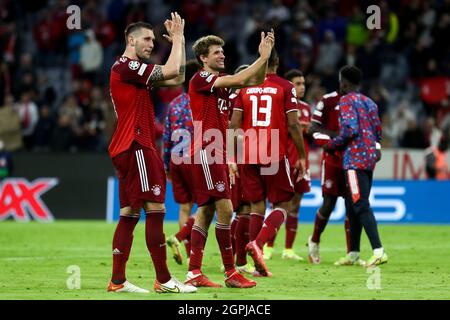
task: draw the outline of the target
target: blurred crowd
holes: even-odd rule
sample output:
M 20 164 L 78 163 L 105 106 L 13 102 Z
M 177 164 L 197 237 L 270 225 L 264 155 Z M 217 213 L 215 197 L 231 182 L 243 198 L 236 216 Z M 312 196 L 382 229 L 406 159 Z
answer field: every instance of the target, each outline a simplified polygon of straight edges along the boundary
M 268 0 L 264 1 L 212 0 L 164 0 L 48 1 L 24 1 L 0 0 L 0 137 L 8 151 L 23 150 L 41 152 L 57 151 L 66 152 L 105 152 L 114 127 L 115 117 L 109 95 L 108 81 L 109 71 L 115 58 L 124 51 L 123 31 L 128 22 L 147 21 L 154 25 L 157 39 L 153 55 L 153 63 L 164 63 L 171 46 L 162 36 L 164 32 L 162 23 L 172 11 L 178 11 L 186 20 L 185 36 L 188 58 L 194 58 L 190 47 L 198 37 L 208 34 L 216 34 L 225 39 L 226 65 L 229 73 L 241 64 L 251 62 L 256 56 L 261 30 L 276 29 L 276 46 L 281 58 L 280 75 L 292 68 L 298 68 L 306 74 L 307 87 L 305 100 L 313 106 L 317 103 L 321 96 L 338 88 L 338 69 L 346 64 L 359 66 L 364 74 L 363 92 L 370 96 L 378 105 L 384 133 L 383 146 L 425 149 L 450 136 L 450 41 L 450 0 L 406 0 L 384 1 L 350 0 Z M 181 92 L 182 88 L 154 89 L 153 94 L 157 118 L 157 134 L 161 136 L 166 108 L 169 102 Z M 81 30 L 69 30 L 66 25 L 68 16 L 66 9 L 71 3 L 81 7 Z M 368 15 L 365 8 L 376 3 L 381 11 L 381 29 L 369 30 L 366 25 Z

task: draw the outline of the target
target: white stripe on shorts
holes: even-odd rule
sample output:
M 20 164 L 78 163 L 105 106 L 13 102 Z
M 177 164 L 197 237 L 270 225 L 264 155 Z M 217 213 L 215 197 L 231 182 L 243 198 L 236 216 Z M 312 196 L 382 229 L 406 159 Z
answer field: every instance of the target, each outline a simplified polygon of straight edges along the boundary
M 290 166 L 288 160 L 286 156 L 284 156 L 285 163 L 286 167 L 286 171 L 291 187 L 294 187 L 293 183 L 290 176 Z
M 354 170 L 349 170 L 347 171 L 348 175 L 348 178 L 351 191 L 352 195 L 358 195 L 359 193 L 359 188 L 357 180 L 356 171 Z
M 201 160 L 202 165 L 204 173 L 205 178 L 207 185 L 208 190 L 210 190 L 214 189 L 214 188 L 211 175 L 210 172 L 207 160 L 206 152 L 204 150 L 200 150 Z
M 147 173 L 142 149 L 136 151 L 136 159 L 137 161 L 140 178 L 141 184 L 141 188 L 143 192 L 149 191 L 149 187 L 148 182 Z

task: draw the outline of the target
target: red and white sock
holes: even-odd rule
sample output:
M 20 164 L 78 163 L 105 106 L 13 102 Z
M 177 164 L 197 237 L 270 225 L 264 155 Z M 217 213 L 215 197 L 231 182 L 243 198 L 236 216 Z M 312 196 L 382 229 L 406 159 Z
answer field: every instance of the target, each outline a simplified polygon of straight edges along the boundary
M 165 212 L 162 210 L 152 210 L 147 212 L 146 213 L 146 227 L 145 231 L 146 241 L 147 247 L 150 253 L 154 266 L 157 280 L 161 283 L 165 283 L 169 281 L 171 277 L 167 265 L 166 260 L 166 243 L 165 236 L 163 232 L 163 224 Z
M 256 213 L 251 213 L 250 215 L 249 234 L 249 240 L 251 241 L 255 240 L 259 233 L 262 227 L 264 219 L 264 216 Z
M 265 220 L 261 229 L 256 239 L 256 244 L 262 249 L 265 243 L 277 233 L 280 227 L 283 223 L 285 219 L 286 215 L 286 211 L 280 208 L 276 208 L 272 210 L 272 211 Z
M 119 222 L 116 228 L 112 243 L 113 257 L 112 282 L 116 284 L 120 284 L 126 281 L 126 277 L 125 272 L 126 268 L 126 264 L 128 260 L 133 240 L 133 234 L 135 227 L 139 220 L 139 216 L 134 217 L 126 216 L 120 216 Z
M 234 264 L 234 259 L 232 247 L 231 242 L 231 226 L 228 224 L 216 223 L 215 231 L 217 240 L 220 250 L 224 267 L 226 272 L 228 272 L 235 269 Z
M 296 237 L 298 224 L 298 213 L 296 212 L 292 212 L 287 215 L 286 222 L 285 227 L 286 225 L 285 249 L 292 249 L 293 245 L 294 242 Z
M 236 228 L 238 224 L 239 218 L 239 216 L 237 216 L 232 220 L 230 232 L 231 232 L 231 240 L 233 255 L 236 253 L 236 241 L 235 236 Z
M 194 224 L 192 228 L 191 237 L 191 247 L 189 265 L 189 271 L 197 270 L 201 270 L 203 255 L 204 250 L 208 233 L 206 230 Z
M 175 236 L 178 240 L 180 242 L 181 242 L 187 239 L 189 240 L 190 238 L 192 227 L 193 226 L 195 221 L 195 217 L 194 216 L 190 216 L 185 224 L 183 225 Z
M 235 247 L 236 257 L 236 266 L 242 266 L 248 263 L 246 258 L 247 254 L 245 248 L 249 241 L 249 233 L 250 215 L 240 215 L 238 223 L 236 227 L 235 236 L 235 241 L 236 249 Z

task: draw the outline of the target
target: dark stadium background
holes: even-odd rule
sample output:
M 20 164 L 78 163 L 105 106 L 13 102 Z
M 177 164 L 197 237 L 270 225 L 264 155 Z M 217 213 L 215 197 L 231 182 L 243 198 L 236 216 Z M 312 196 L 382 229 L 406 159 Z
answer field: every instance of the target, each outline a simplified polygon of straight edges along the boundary
M 11 177 L 24 178 L 31 181 L 40 177 L 56 176 L 61 184 L 43 197 L 52 211 L 66 218 L 104 218 L 107 180 L 114 173 L 106 150 L 114 125 L 115 118 L 109 95 L 108 81 L 109 71 L 114 59 L 124 51 L 123 29 L 129 22 L 148 21 L 155 26 L 156 46 L 152 55 L 153 63 L 164 63 L 171 47 L 163 37 L 162 22 L 175 10 L 187 21 L 185 30 L 187 58 L 193 58 L 191 47 L 194 40 L 206 34 L 215 34 L 224 38 L 227 71 L 232 72 L 239 64 L 251 62 L 255 57 L 260 31 L 274 27 L 276 34 L 276 46 L 281 58 L 280 75 L 292 68 L 299 68 L 306 76 L 306 101 L 314 107 L 323 94 L 333 91 L 338 87 L 337 71 L 345 64 L 356 64 L 364 73 L 363 91 L 378 104 L 383 126 L 383 148 L 391 152 L 399 158 L 409 156 L 417 169 L 428 147 L 436 146 L 441 139 L 450 139 L 450 53 L 448 37 L 450 29 L 450 0 L 346 1 L 320 0 L 228 1 L 165 1 L 161 0 L 143 1 L 110 0 L 106 1 L 22 1 L 0 0 L 0 140 L 4 140 L 5 150 L 12 153 L 14 166 Z M 154 89 L 159 144 L 167 105 L 182 89 Z M 69 5 L 78 5 L 81 9 L 81 30 L 69 30 L 66 26 L 68 15 L 66 10 Z M 365 9 L 375 3 L 381 10 L 381 30 L 369 30 L 365 24 L 369 15 Z M 388 178 L 427 179 L 424 170 L 419 174 L 397 174 Z M 382 168 L 391 168 L 395 163 L 385 162 Z M 402 170 L 411 170 L 405 159 Z

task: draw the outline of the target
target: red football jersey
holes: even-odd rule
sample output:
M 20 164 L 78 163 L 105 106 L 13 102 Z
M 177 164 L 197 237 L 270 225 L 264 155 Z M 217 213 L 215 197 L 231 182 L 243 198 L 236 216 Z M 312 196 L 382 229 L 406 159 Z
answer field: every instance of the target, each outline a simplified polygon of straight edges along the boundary
M 288 136 L 286 112 L 295 112 L 298 110 L 295 90 L 290 82 L 274 74 L 268 74 L 263 84 L 259 86 L 248 87 L 241 89 L 234 105 L 234 110 L 239 110 L 243 112 L 242 128 L 246 134 L 244 139 L 245 157 L 245 163 L 253 163 L 266 164 L 273 161 L 278 161 L 287 154 L 286 148 Z M 278 130 L 279 136 L 279 141 L 271 141 L 271 134 L 274 129 Z M 274 143 L 278 145 L 278 156 L 271 154 L 271 144 Z M 251 132 L 255 134 L 248 134 Z
M 217 157 L 222 156 L 225 163 L 226 152 L 225 149 L 226 130 L 228 129 L 229 114 L 231 105 L 229 98 L 229 90 L 225 88 L 215 88 L 214 84 L 217 78 L 225 74 L 216 75 L 204 70 L 200 70 L 191 79 L 189 85 L 189 91 L 190 103 L 193 122 L 201 122 L 202 127 L 201 136 L 195 128 L 196 123 L 194 123 L 194 142 L 191 146 L 191 150 L 193 154 L 199 151 L 198 148 L 200 147 L 204 148 L 214 140 L 216 151 L 220 153 Z M 214 137 L 208 138 L 204 133 L 210 129 L 218 129 L 222 136 L 222 143 L 218 144 Z
M 302 101 L 298 101 L 298 118 L 300 123 L 304 125 L 311 123 L 311 109 L 310 105 Z M 297 149 L 293 140 L 289 134 L 287 146 L 288 154 L 288 159 L 291 166 L 294 166 L 295 162 L 299 159 L 299 155 Z M 309 162 L 308 160 L 309 146 L 307 133 L 303 132 L 304 143 L 306 158 L 306 169 L 310 168 L 309 167 Z
M 335 91 L 331 93 L 324 95 L 316 106 L 312 117 L 312 121 L 316 123 L 325 129 L 337 132 L 339 132 L 339 101 L 342 96 Z M 323 152 L 323 157 L 326 163 L 338 167 L 342 167 L 342 151 L 336 151 L 332 154 L 327 152 Z
M 110 92 L 114 108 L 117 118 L 117 124 L 113 134 L 111 142 L 108 149 L 111 158 L 128 149 L 135 139 L 142 146 L 155 150 L 155 124 L 154 107 L 150 96 L 149 85 L 149 78 L 154 68 L 154 64 L 148 64 L 122 56 L 116 60 L 111 69 L 110 80 Z

